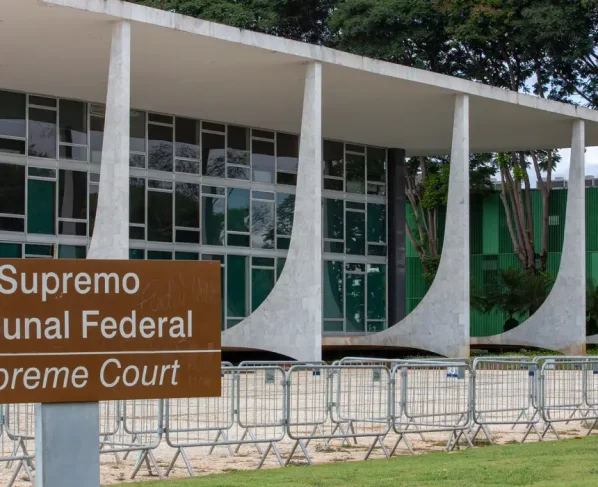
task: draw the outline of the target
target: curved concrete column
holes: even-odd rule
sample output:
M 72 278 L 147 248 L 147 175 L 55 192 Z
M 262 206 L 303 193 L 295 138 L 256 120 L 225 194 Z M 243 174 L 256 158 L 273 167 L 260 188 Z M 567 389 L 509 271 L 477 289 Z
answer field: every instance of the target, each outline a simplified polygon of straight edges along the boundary
M 457 95 L 455 103 L 447 211 L 442 255 L 436 276 L 428 292 L 418 306 L 400 322 L 384 331 L 375 334 L 355 337 L 326 337 L 326 344 L 335 345 L 394 347 L 416 348 L 429 351 L 450 357 L 458 357 L 469 356 L 469 316 L 470 312 L 469 297 L 470 276 L 469 271 L 469 98 L 465 95 Z
M 472 344 L 489 345 L 518 345 L 538 347 L 575 355 L 585 354 L 586 341 L 585 330 L 586 326 L 585 225 L 585 184 L 584 153 L 585 149 L 584 122 L 576 119 L 573 123 L 566 215 L 563 248 L 559 270 L 552 291 L 540 308 L 527 320 L 512 330 L 493 336 L 472 338 Z
M 99 191 L 94 231 L 88 254 L 89 259 L 128 259 L 129 245 L 129 137 L 130 115 L 130 24 L 126 21 L 120 21 L 113 26 L 106 106 L 104 134 L 102 149 Z
M 298 360 L 310 361 L 321 360 L 322 319 L 322 248 L 321 221 L 322 189 L 321 86 L 322 70 L 320 62 L 307 64 L 304 95 L 299 154 L 298 178 L 291 243 L 284 269 L 273 290 L 256 311 L 236 326 L 222 333 L 222 346 L 266 350 L 276 352 Z

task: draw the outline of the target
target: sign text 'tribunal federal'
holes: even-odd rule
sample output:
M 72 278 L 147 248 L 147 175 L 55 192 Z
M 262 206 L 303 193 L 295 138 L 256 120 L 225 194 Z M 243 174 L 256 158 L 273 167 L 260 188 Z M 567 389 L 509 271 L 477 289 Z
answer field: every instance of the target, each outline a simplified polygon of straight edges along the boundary
M 205 262 L 12 259 L 0 261 L 0 402 L 63 402 L 176 397 L 218 396 L 220 392 L 220 314 L 221 306 L 219 262 Z

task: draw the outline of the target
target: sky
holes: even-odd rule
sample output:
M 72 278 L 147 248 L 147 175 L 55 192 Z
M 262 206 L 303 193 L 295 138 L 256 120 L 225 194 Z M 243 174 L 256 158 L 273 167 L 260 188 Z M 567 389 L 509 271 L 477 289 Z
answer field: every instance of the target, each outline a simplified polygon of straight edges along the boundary
M 593 175 L 594 177 L 598 177 L 598 147 L 587 147 L 585 155 L 585 175 Z M 561 177 L 568 178 L 570 155 L 570 149 L 564 149 L 559 151 L 562 156 L 562 160 L 558 165 L 552 177 Z M 536 176 L 534 170 L 528 171 L 532 185 L 532 187 L 535 187 L 536 181 Z

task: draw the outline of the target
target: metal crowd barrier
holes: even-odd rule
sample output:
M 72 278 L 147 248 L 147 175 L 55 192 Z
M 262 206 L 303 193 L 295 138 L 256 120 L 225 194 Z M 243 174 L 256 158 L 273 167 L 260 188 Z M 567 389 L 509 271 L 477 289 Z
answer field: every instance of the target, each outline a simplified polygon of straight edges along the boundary
M 229 363 L 222 363 L 221 397 L 101 402 L 100 406 L 99 453 L 112 455 L 119 463 L 134 452 L 138 454 L 131 477 L 135 478 L 144 463 L 150 474 L 163 478 L 169 475 L 180 457 L 190 477 L 194 475 L 189 448 L 203 448 L 208 455 L 218 448 L 224 448 L 231 456 L 248 447 L 255 448 L 260 456 L 257 468 L 261 468 L 269 455 L 273 455 L 280 466 L 287 466 L 300 451 L 311 465 L 310 443 L 322 448 L 364 447 L 366 460 L 375 450 L 390 458 L 402 443 L 413 453 L 412 434 L 424 439 L 426 434 L 448 433 L 445 450 L 451 451 L 462 441 L 472 447 L 481 431 L 492 444 L 491 429 L 504 425 L 523 430 L 522 442 L 533 431 L 541 441 L 550 431 L 558 438 L 557 423 L 581 422 L 590 434 L 598 424 L 598 358 L 584 357 L 540 356 L 533 359 L 525 357 L 484 357 L 473 360 L 433 358 L 429 359 L 395 360 L 380 358 L 347 357 L 329 366 L 323 362 L 247 361 L 236 367 Z M 34 470 L 35 415 L 33 404 L 3 405 L 0 416 L 0 461 L 10 473 L 9 487 L 24 473 L 31 481 Z M 164 442 L 175 454 L 163 473 L 153 451 Z M 280 449 L 284 439 L 290 450 L 283 456 Z

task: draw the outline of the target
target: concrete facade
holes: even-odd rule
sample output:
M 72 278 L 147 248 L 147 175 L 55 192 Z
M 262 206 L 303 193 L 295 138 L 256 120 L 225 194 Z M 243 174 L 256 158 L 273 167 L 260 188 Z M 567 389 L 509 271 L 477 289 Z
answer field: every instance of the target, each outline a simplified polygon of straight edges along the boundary
M 322 317 L 322 205 L 322 139 L 321 135 L 322 113 L 322 65 L 317 62 L 310 62 L 306 68 L 299 155 L 298 178 L 292 236 L 287 258 L 283 271 L 274 288 L 264 302 L 244 321 L 223 333 L 222 340 L 223 347 L 256 349 L 272 351 L 302 361 L 321 361 Z
M 589 110 L 325 48 L 246 31 L 115 0 L 6 0 L 0 8 L 0 43 L 20 45 L 20 49 L 0 51 L 0 89 L 54 97 L 58 113 L 58 99 L 84 100 L 90 104 L 106 104 L 105 124 L 96 222 L 87 258 L 129 258 L 129 175 L 169 183 L 171 195 L 176 182 L 184 181 L 201 186 L 224 186 L 228 176 L 169 172 L 147 166 L 129 168 L 129 106 L 157 114 L 168 112 L 171 122 L 158 124 L 174 129 L 173 116 L 301 135 L 296 189 L 282 188 L 296 195 L 293 230 L 287 255 L 277 247 L 258 255 L 274 260 L 287 257 L 284 269 L 270 294 L 252 314 L 233 315 L 244 321 L 223 332 L 223 345 L 230 348 L 268 350 L 300 360 L 319 360 L 322 346 L 322 197 L 322 138 L 381 148 L 401 147 L 401 156 L 386 159 L 395 164 L 404 156 L 451 154 L 452 162 L 443 253 L 435 281 L 421 304 L 402 321 L 392 319 L 403 312 L 394 302 L 389 317 L 396 325 L 373 335 L 324 336 L 324 345 L 367 347 L 412 347 L 454 357 L 469 354 L 469 153 L 573 147 L 564 248 L 559 275 L 549 299 L 536 314 L 514 331 L 492 337 L 474 339 L 473 344 L 504 344 L 537 346 L 581 354 L 584 345 L 585 301 L 583 161 L 584 136 L 591 145 L 598 145 L 598 113 Z M 81 244 L 80 236 L 64 235 L 55 230 L 42 238 L 25 232 L 0 232 L 2 242 Z M 64 170 L 66 161 L 24 154 L 3 154 L 2 163 L 47 168 Z M 393 248 L 374 256 L 393 268 L 392 300 L 400 293 L 401 255 Z M 244 190 L 277 192 L 278 181 L 251 181 L 232 181 Z M 227 243 L 203 245 L 183 251 L 217 255 L 228 256 Z M 386 202 L 388 217 L 400 222 L 401 212 L 395 187 Z M 338 261 L 370 265 L 368 249 L 356 256 L 340 251 Z M 347 202 L 368 193 L 366 187 L 361 194 L 338 190 L 334 196 Z M 161 253 L 161 243 L 145 238 L 142 251 Z M 394 236 L 384 243 L 394 247 L 404 237 L 395 223 Z M 241 249 L 233 250 L 250 261 L 256 254 L 251 246 Z M 171 257 L 182 248 L 173 236 L 167 244 Z M 68 161 L 83 172 L 90 160 Z M 387 183 L 401 181 L 388 170 Z M 22 62 L 27 52 L 36 63 Z M 145 233 L 150 224 L 137 222 Z M 375 194 L 383 202 L 385 194 Z
M 469 357 L 469 288 L 470 284 L 469 267 L 469 96 L 458 94 L 455 98 L 450 172 L 445 233 L 443 251 L 436 276 L 428 292 L 418 306 L 406 318 L 382 332 L 360 337 L 330 338 L 328 343 L 338 345 L 381 347 L 406 347 L 430 351 L 449 357 Z
M 584 354 L 586 346 L 586 316 L 585 217 L 585 148 L 584 121 L 577 120 L 572 123 L 571 153 L 564 239 L 560 267 L 552 291 L 539 309 L 527 320 L 515 328 L 499 335 L 471 339 L 473 345 L 517 345 L 537 347 L 574 355 Z

